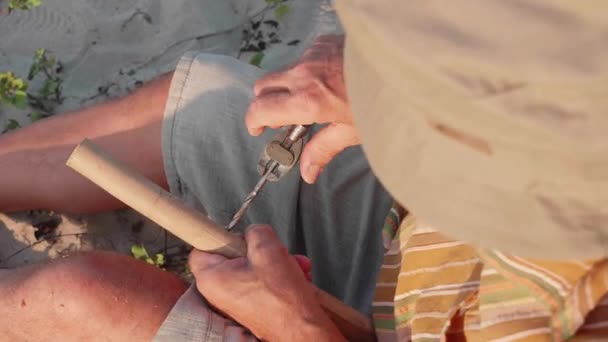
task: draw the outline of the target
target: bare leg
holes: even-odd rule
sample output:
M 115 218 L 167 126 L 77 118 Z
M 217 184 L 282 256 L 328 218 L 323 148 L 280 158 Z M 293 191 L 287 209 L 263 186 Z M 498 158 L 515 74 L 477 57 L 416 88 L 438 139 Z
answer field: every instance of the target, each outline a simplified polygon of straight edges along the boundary
M 5 212 L 29 209 L 51 209 L 67 212 L 96 212 L 120 208 L 122 204 L 68 168 L 64 164 L 74 147 L 85 137 L 93 140 L 119 159 L 129 164 L 159 184 L 167 187 L 162 160 L 161 143 L 161 123 L 170 83 L 171 75 L 164 75 L 124 98 L 70 113 L 60 115 L 38 122 L 16 132 L 0 136 L 0 207 L 0 211 Z
M 106 252 L 93 252 L 0 273 L 0 317 L 4 317 L 0 322 L 0 334 L 5 340 L 50 341 L 65 341 L 69 340 L 82 341 L 149 341 L 154 335 L 174 304 L 188 286 L 174 275 L 129 257 Z
M 177 277 L 127 256 L 104 252 L 93 252 L 13 270 L 0 270 L 0 317 L 11 318 L 0 320 L 0 336 L 7 340 L 48 341 L 61 340 L 96 340 L 139 341 L 150 340 L 187 285 Z M 0 135 L 0 211 L 5 212 L 37 208 L 53 209 L 65 212 L 96 212 L 120 208 L 122 204 L 68 168 L 64 164 L 75 145 L 85 138 L 91 138 L 119 159 L 129 164 L 162 186 L 166 187 L 161 148 L 161 131 L 162 117 L 172 75 L 165 75 L 124 98 L 44 120 L 10 134 Z

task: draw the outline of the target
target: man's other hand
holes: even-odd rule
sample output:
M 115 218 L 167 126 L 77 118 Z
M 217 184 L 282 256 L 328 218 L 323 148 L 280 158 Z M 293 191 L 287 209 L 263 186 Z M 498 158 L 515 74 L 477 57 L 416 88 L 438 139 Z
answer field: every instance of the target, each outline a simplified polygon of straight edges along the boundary
M 277 127 L 296 124 L 329 123 L 308 142 L 302 154 L 300 163 L 302 178 L 309 183 L 314 183 L 322 169 L 339 153 L 347 147 L 359 144 L 359 138 L 354 126 L 351 111 L 349 107 L 343 75 L 343 60 L 344 36 L 329 35 L 319 37 L 296 64 L 283 71 L 268 74 L 257 81 L 254 90 L 255 99 L 251 104 L 245 119 L 247 128 L 252 135 L 260 135 L 266 127 Z
M 310 272 L 310 265 L 305 258 L 290 256 L 287 250 L 280 242 L 271 227 L 264 225 L 253 225 L 247 231 L 245 236 L 248 248 L 246 257 L 231 259 L 195 250 L 190 255 L 189 266 L 196 279 L 197 288 L 211 304 L 247 328 L 258 338 L 265 340 L 287 340 L 291 341 L 308 340 L 335 340 L 341 336 L 336 328 L 322 309 L 305 274 Z

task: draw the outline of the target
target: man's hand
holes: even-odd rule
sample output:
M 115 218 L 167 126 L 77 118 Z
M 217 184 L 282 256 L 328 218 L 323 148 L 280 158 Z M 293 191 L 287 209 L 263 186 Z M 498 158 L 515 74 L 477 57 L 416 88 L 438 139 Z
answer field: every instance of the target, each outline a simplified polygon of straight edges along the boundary
M 347 147 L 359 144 L 359 138 L 354 126 L 345 88 L 343 73 L 343 58 L 344 36 L 320 36 L 296 64 L 283 71 L 268 74 L 257 81 L 254 90 L 255 97 L 246 116 L 246 125 L 251 135 L 260 135 L 266 127 L 277 127 L 295 124 L 329 123 L 329 125 L 321 130 L 308 142 L 301 156 L 301 173 L 304 180 L 309 183 L 314 183 L 322 169 L 339 153 Z
M 342 336 L 325 313 L 318 302 L 311 286 L 305 276 L 310 267 L 303 258 L 294 258 L 289 255 L 286 249 L 279 241 L 271 227 L 264 225 L 254 225 L 248 229 L 245 236 L 248 248 L 247 257 L 232 259 L 195 250 L 190 257 L 189 266 L 196 279 L 197 288 L 211 304 L 247 328 L 257 337 L 264 340 L 307 341 L 340 340 Z

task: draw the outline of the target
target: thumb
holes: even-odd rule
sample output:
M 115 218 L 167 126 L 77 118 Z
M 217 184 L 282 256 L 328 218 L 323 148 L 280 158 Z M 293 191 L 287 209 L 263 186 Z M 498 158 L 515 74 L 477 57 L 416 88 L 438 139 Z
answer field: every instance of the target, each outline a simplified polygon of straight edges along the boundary
M 220 255 L 216 254 L 207 253 L 196 249 L 193 249 L 190 255 L 189 260 L 189 267 L 191 272 L 195 273 L 203 272 L 207 270 L 211 269 L 224 262 L 229 259 Z
M 309 184 L 313 184 L 322 170 L 334 157 L 348 147 L 359 144 L 359 139 L 356 130 L 352 125 L 340 123 L 334 123 L 318 131 L 305 146 L 304 150 L 301 157 L 301 174 L 303 179 Z

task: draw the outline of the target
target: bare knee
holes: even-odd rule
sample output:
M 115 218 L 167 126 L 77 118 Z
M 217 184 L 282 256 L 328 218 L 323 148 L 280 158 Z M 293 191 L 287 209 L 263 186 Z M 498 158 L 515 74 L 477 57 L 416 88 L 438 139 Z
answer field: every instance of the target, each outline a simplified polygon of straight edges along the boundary
M 101 314 L 112 314 L 117 308 L 121 308 L 121 313 L 127 314 L 140 309 L 131 307 L 135 305 L 156 305 L 169 303 L 172 305 L 186 289 L 186 284 L 176 276 L 128 256 L 107 252 L 96 251 L 74 255 L 59 262 L 50 264 L 41 272 L 38 284 L 45 284 L 54 283 L 61 286 L 54 286 L 55 296 L 59 293 L 79 312 L 97 312 Z
M 74 290 L 82 290 L 88 292 L 92 290 L 105 290 L 114 287 L 121 289 L 148 289 L 149 284 L 160 285 L 169 288 L 175 287 L 179 289 L 185 289 L 185 284 L 176 276 L 128 256 L 110 252 L 95 251 L 76 254 L 57 263 L 55 267 L 48 267 L 47 272 L 52 278 L 56 272 L 59 276 L 63 276 L 62 281 L 68 281 Z
M 46 264 L 33 266 L 19 270 L 8 280 L 13 282 L 8 290 L 13 294 L 7 308 L 29 322 L 35 322 L 40 328 L 50 324 L 48 330 L 56 330 L 63 334 L 70 331 L 82 338 L 97 336 L 111 337 L 119 339 L 127 335 L 132 337 L 144 339 L 151 337 L 186 287 L 185 283 L 175 276 L 127 256 L 104 252 L 89 252 L 50 262 Z M 54 317 L 50 322 L 47 317 Z

